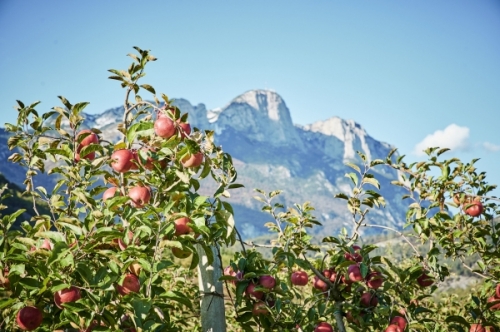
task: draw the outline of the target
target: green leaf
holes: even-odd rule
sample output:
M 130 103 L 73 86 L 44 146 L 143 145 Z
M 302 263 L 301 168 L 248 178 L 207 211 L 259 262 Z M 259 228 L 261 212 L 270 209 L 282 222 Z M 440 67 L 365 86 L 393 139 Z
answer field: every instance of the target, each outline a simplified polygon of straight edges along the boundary
M 469 324 L 465 318 L 461 316 L 449 316 L 444 320 L 448 323 L 454 322 L 458 323 L 462 325 L 468 326 Z
M 351 168 L 352 168 L 359 173 L 361 173 L 361 171 L 359 167 L 355 164 L 350 162 L 346 162 L 348 163 L 345 163 L 345 165 Z
M 352 172 L 351 173 L 347 173 L 345 176 L 350 178 L 356 187 L 358 184 L 358 178 L 356 174 Z
M 151 85 L 146 84 L 142 84 L 141 86 L 140 84 L 140 87 L 148 91 L 153 94 L 157 94 L 156 93 L 154 89 Z

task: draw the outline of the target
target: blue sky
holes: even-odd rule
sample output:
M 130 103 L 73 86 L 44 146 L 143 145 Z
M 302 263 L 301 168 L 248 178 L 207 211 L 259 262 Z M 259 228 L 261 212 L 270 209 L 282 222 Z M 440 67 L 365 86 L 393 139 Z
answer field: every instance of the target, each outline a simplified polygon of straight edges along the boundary
M 107 0 L 68 1 L 0 0 L 0 69 L 2 80 L 0 92 L 1 122 L 13 122 L 17 114 L 13 108 L 16 98 L 27 103 L 41 99 L 40 112 L 59 104 L 56 95 L 63 95 L 73 102 L 89 101 L 88 113 L 98 113 L 121 104 L 123 93 L 116 81 L 107 80 L 109 68 L 127 68 L 130 59 L 125 56 L 135 45 L 150 50 L 159 60 L 150 66 L 144 81 L 170 97 L 185 98 L 194 104 L 203 103 L 209 108 L 222 107 L 239 94 L 251 89 L 266 88 L 277 91 L 289 106 L 294 123 L 305 124 L 335 116 L 359 122 L 373 138 L 395 145 L 412 160 L 423 158 L 417 154 L 426 144 L 451 146 L 454 155 L 465 160 L 480 158 L 478 169 L 488 171 L 490 182 L 500 184 L 500 2 L 496 0 L 384 1 L 287 0 L 259 1 L 149 1 Z

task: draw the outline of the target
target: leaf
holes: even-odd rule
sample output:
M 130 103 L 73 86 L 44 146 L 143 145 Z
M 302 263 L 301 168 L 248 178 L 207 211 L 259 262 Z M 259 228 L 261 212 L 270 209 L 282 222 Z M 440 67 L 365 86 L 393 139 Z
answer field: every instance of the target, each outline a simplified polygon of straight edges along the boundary
M 347 173 L 345 176 L 350 178 L 356 187 L 358 184 L 358 178 L 356 174 L 352 172 L 351 173 Z
M 58 232 L 52 231 L 47 231 L 43 232 L 40 232 L 35 235 L 38 237 L 43 238 L 47 238 L 51 239 L 55 242 L 62 242 L 66 243 L 66 240 L 63 234 Z
M 154 89 L 151 85 L 146 84 L 143 84 L 139 86 L 144 89 L 153 94 L 157 94 L 156 93 Z
M 374 186 L 378 189 L 380 189 L 380 185 L 378 181 L 374 178 L 364 177 L 362 181 L 362 184 L 366 184 L 364 183 L 370 184 Z
M 448 323 L 454 322 L 458 323 L 462 325 L 468 326 L 469 323 L 467 321 L 464 317 L 460 316 L 449 316 L 444 320 Z
M 344 164 L 349 167 L 354 169 L 355 170 L 359 173 L 361 173 L 361 171 L 359 167 L 355 164 L 350 162 L 348 162 Z

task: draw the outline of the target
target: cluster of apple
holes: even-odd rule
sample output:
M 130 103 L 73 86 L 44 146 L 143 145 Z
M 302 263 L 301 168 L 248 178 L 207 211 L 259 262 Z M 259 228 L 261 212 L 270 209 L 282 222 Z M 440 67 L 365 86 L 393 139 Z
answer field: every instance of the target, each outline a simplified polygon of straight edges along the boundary
M 360 317 L 364 315 L 366 310 L 371 310 L 378 305 L 379 301 L 375 291 L 383 285 L 384 277 L 380 272 L 375 270 L 369 271 L 365 277 L 362 276 L 360 265 L 363 261 L 363 257 L 361 253 L 361 247 L 354 245 L 349 252 L 344 253 L 344 260 L 353 262 L 348 266 L 345 274 L 339 274 L 332 268 L 322 271 L 322 275 L 331 282 L 344 286 L 343 291 L 347 292 L 351 292 L 351 285 L 360 282 L 364 283 L 368 290 L 363 291 L 359 299 L 359 306 L 366 309 L 360 313 Z M 406 329 L 407 321 L 403 316 L 394 316 L 390 321 L 389 325 L 384 332 L 402 332 Z M 291 278 L 291 283 L 296 286 L 304 286 L 308 284 L 309 276 L 305 271 L 299 270 L 292 273 Z M 328 284 L 316 275 L 312 281 L 312 286 L 319 291 L 326 294 L 328 290 Z M 334 332 L 332 325 L 326 322 L 321 322 L 316 325 L 314 332 Z M 434 281 L 424 273 L 417 281 L 422 287 L 430 286 Z M 360 325 L 359 320 L 354 317 L 352 312 L 348 311 L 345 315 L 346 319 L 353 324 Z
M 244 295 L 254 301 L 252 311 L 253 315 L 265 315 L 269 314 L 268 309 L 273 307 L 275 303 L 274 299 L 271 294 L 276 285 L 276 279 L 270 275 L 263 275 L 257 278 L 254 278 L 249 282 L 247 287 L 245 288 Z M 244 275 L 241 271 L 235 272 L 231 266 L 229 266 L 224 269 L 224 275 L 234 277 L 232 283 L 235 285 L 241 282 L 245 282 Z
M 481 197 L 474 197 L 460 193 L 455 193 L 453 197 L 453 202 L 458 206 L 456 207 L 461 207 L 465 214 L 473 217 L 477 217 L 481 215 L 484 211 L 484 207 L 481 201 Z

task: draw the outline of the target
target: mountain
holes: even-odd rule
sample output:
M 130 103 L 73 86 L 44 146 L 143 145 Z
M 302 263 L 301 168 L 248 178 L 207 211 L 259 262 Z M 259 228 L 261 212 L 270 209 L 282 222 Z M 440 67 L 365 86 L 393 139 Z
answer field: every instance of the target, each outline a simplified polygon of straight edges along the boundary
M 348 162 L 361 163 L 356 151 L 360 151 L 370 159 L 385 159 L 392 146 L 374 139 L 357 123 L 335 117 L 303 126 L 293 124 L 289 110 L 281 96 L 271 90 L 250 90 L 235 98 L 222 108 L 207 110 L 204 104 L 193 105 L 185 99 L 178 99 L 173 103 L 183 111 L 189 113 L 189 122 L 196 128 L 214 130 L 216 143 L 232 155 L 238 174 L 238 183 L 244 184 L 245 188 L 233 190 L 229 200 L 234 206 L 236 220 L 244 237 L 254 237 L 263 233 L 265 222 L 270 221 L 270 217 L 260 211 L 261 203 L 253 199 L 255 187 L 267 192 L 281 188 L 280 202 L 288 206 L 309 200 L 316 209 L 316 217 L 324 226 L 316 231 L 324 235 L 336 234 L 342 226 L 352 227 L 351 217 L 345 205 L 345 201 L 333 198 L 334 194 L 351 191 L 351 180 L 344 175 L 353 170 L 344 165 Z M 389 182 L 397 178 L 397 171 L 379 168 L 375 173 L 382 186 L 381 192 L 388 202 L 386 208 L 371 211 L 367 217 L 368 221 L 387 226 L 401 227 L 405 219 L 405 206 L 401 200 L 402 188 L 391 186 Z M 122 121 L 123 107 L 118 107 L 99 114 L 85 114 L 84 127 L 99 129 L 106 140 L 115 141 L 119 137 L 116 127 Z M 1 162 L 0 172 L 19 185 L 24 177 L 24 172 L 11 163 Z M 2 131 L 0 137 L 0 153 L 6 150 L 6 133 Z M 1 155 L 2 160 L 6 160 L 7 156 Z

